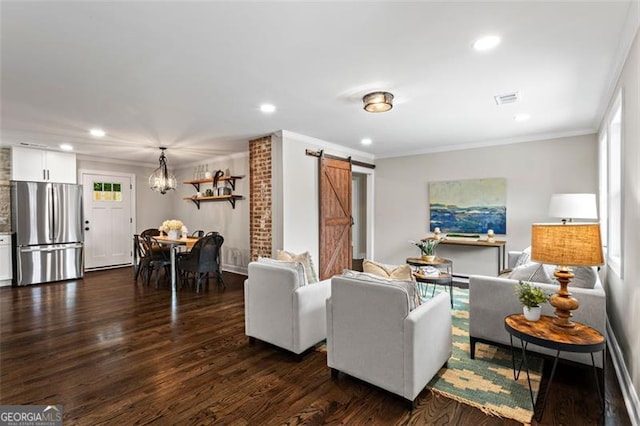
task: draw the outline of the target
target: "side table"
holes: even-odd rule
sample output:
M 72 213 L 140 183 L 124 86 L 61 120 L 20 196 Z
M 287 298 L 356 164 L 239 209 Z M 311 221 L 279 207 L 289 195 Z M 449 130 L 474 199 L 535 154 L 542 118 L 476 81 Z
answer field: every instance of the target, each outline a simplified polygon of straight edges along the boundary
M 606 342 L 603 335 L 593 328 L 577 322 L 572 330 L 560 329 L 554 325 L 550 316 L 541 316 L 539 321 L 532 322 L 525 319 L 523 314 L 513 314 L 505 318 L 505 328 L 510 335 L 514 379 L 517 380 L 523 364 L 526 368 L 527 378 L 533 408 L 535 412 L 535 403 L 529 375 L 529 369 L 526 354 L 527 345 L 530 343 L 551 349 L 556 351 L 550 378 L 543 397 L 540 415 L 536 419 L 539 423 L 542 419 L 548 393 L 552 383 L 561 351 L 580 353 L 590 353 L 596 386 L 604 414 L 604 379 L 602 385 L 602 392 L 593 354 L 602 351 L 604 362 L 605 358 Z M 521 340 L 522 360 L 516 373 L 515 357 L 513 345 L 513 336 Z
M 413 273 L 413 275 L 418 283 L 433 284 L 435 293 L 435 285 L 444 285 L 449 287 L 450 299 L 451 306 L 453 309 L 453 285 L 452 260 L 441 258 L 436 258 L 432 261 L 427 261 L 420 258 L 407 258 L 406 263 L 419 269 Z M 432 266 L 438 268 L 436 269 L 444 268 L 444 271 L 440 271 L 438 275 L 427 275 L 421 272 L 420 267 Z M 423 290 L 420 295 L 421 297 L 425 298 L 427 289 Z

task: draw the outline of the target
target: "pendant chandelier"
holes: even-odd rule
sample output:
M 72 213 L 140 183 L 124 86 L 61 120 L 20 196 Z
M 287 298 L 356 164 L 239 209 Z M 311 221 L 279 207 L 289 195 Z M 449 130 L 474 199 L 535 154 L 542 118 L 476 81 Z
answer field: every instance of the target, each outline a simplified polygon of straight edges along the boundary
M 167 160 L 164 151 L 167 149 L 164 147 L 160 147 L 161 151 L 161 154 L 159 158 L 159 167 L 149 176 L 149 185 L 152 190 L 165 194 L 169 190 L 175 190 L 177 183 L 175 176 L 168 173 L 167 166 Z

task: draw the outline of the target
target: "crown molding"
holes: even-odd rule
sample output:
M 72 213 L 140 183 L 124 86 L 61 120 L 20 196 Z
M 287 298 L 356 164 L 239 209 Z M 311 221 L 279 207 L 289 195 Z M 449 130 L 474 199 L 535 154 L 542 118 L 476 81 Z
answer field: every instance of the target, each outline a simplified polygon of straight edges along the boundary
M 540 134 L 516 138 L 510 138 L 484 141 L 454 145 L 440 146 L 401 153 L 392 153 L 377 155 L 375 159 L 393 158 L 427 154 L 455 151 L 513 144 L 570 137 L 583 135 L 596 134 L 596 130 L 592 129 L 583 129 L 569 132 L 555 133 Z

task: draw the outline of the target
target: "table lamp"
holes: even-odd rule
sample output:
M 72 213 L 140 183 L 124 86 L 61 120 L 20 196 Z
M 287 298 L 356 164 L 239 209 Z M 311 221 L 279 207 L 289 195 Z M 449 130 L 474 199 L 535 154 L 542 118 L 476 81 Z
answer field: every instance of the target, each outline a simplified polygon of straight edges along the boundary
M 563 223 L 570 222 L 574 219 L 588 219 L 593 220 L 598 219 L 595 194 L 585 193 L 564 193 L 560 194 L 553 194 L 550 201 L 548 215 L 551 217 L 561 218 Z
M 574 276 L 570 266 L 598 266 L 603 264 L 603 255 L 599 223 L 545 223 L 532 225 L 531 259 L 541 263 L 558 265 L 554 274 L 561 287 L 549 300 L 549 304 L 555 307 L 555 317 L 552 323 L 564 329 L 571 329 L 576 325 L 571 320 L 572 315 L 571 311 L 578 309 L 579 303 L 566 288 Z

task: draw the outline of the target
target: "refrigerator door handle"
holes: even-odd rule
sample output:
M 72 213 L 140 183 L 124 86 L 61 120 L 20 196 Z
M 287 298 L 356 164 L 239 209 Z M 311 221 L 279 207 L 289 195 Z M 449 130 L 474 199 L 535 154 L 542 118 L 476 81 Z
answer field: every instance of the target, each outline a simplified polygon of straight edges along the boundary
M 55 242 L 55 216 L 54 218 L 55 212 L 55 195 L 56 197 L 55 189 L 53 185 L 49 185 L 50 196 L 49 211 L 49 219 L 50 223 L 49 230 L 50 235 L 49 238 L 51 242 Z
M 41 246 L 24 248 L 20 248 L 20 252 L 24 253 L 39 252 L 50 252 L 59 251 L 77 248 L 82 248 L 83 245 L 79 243 L 80 244 L 74 244 L 55 246 Z

